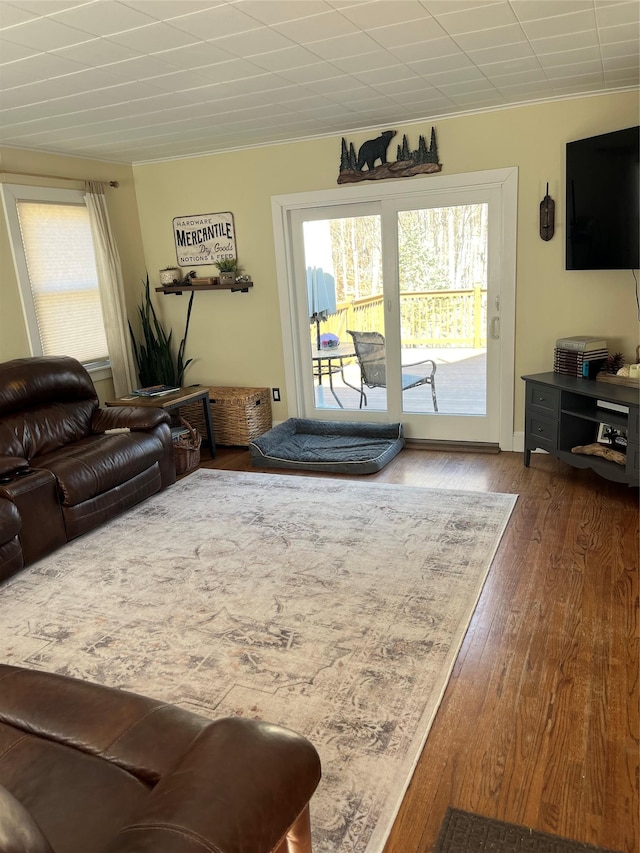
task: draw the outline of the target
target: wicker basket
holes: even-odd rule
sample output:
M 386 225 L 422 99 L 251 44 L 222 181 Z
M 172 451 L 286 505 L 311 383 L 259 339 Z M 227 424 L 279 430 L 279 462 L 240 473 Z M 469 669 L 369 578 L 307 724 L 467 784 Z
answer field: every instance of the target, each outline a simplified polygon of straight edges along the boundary
M 197 468 L 200 462 L 200 449 L 202 438 L 198 431 L 184 418 L 180 417 L 180 423 L 189 430 L 189 436 L 180 436 L 173 441 L 174 459 L 177 475 L 189 473 Z
M 261 435 L 272 427 L 271 397 L 269 388 L 225 387 L 209 387 L 211 417 L 214 428 L 216 445 L 247 446 L 251 440 Z M 202 433 L 206 432 L 201 402 L 184 405 L 181 410 Z

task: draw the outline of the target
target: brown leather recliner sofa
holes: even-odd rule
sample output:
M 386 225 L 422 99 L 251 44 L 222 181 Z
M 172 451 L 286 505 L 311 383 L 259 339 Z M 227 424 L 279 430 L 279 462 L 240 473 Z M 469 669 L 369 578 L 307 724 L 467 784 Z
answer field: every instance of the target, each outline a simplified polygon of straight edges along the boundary
M 208 853 L 312 853 L 308 803 L 320 779 L 320 762 L 315 748 L 303 737 L 281 727 L 243 718 L 225 718 L 213 721 L 173 706 L 131 693 L 57 675 L 0 665 L 0 850 L 4 853 Z
M 0 580 L 74 538 L 89 531 L 174 482 L 176 477 L 169 415 L 161 409 L 125 407 L 101 408 L 90 375 L 79 362 L 69 357 L 34 357 L 14 360 L 0 364 Z M 20 556 L 15 554 L 15 535 L 20 545 Z M 4 502 L 13 504 L 12 510 Z

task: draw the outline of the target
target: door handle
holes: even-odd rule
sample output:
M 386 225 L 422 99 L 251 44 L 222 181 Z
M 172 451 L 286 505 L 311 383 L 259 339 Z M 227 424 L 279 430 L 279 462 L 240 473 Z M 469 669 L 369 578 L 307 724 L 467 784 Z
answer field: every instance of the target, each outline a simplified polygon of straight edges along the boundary
M 500 339 L 500 319 L 498 316 L 494 316 L 491 321 L 490 328 L 490 334 L 493 339 Z

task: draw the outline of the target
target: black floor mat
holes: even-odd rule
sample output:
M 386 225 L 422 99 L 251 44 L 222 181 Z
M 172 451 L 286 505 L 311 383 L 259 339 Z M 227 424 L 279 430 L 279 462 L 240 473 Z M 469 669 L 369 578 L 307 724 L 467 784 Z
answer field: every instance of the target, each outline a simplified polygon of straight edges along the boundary
M 616 852 L 584 843 L 563 839 L 557 836 L 515 825 L 449 807 L 442 825 L 433 853 L 616 853 Z

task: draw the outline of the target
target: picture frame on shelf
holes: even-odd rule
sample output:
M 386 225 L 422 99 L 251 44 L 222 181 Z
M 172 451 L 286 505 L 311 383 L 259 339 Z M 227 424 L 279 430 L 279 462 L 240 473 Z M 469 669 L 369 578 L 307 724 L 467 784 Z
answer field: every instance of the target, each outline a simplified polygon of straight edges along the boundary
M 626 454 L 628 440 L 627 431 L 605 423 L 599 423 L 596 438 L 597 443 L 616 450 Z

